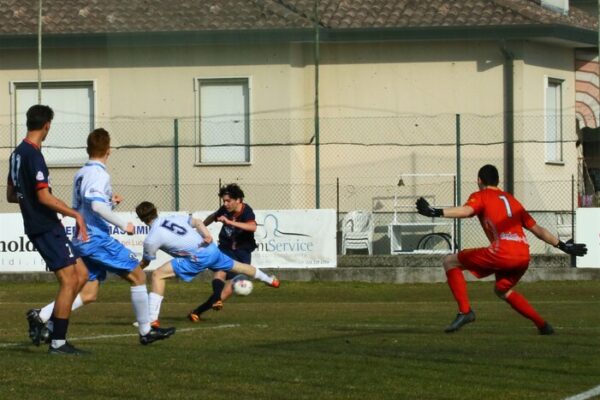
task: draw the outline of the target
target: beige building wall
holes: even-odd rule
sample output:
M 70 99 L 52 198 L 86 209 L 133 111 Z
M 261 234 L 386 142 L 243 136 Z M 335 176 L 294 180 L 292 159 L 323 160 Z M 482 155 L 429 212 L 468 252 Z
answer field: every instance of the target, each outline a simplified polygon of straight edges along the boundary
M 173 141 L 173 119 L 180 118 L 179 143 L 186 146 L 179 151 L 181 209 L 202 209 L 215 207 L 218 181 L 237 181 L 247 188 L 247 196 L 262 207 L 301 208 L 313 206 L 315 170 L 314 147 L 309 145 L 279 147 L 253 147 L 250 165 L 208 166 L 196 165 L 196 122 L 197 94 L 194 90 L 194 78 L 249 77 L 251 90 L 251 143 L 262 144 L 270 142 L 308 144 L 314 132 L 314 71 L 312 46 L 299 44 L 249 45 L 82 49 L 45 49 L 43 80 L 93 80 L 96 84 L 96 121 L 111 131 L 114 145 L 171 145 Z M 320 90 L 322 207 L 335 207 L 335 184 L 338 177 L 343 188 L 342 209 L 371 207 L 374 197 L 393 195 L 399 174 L 455 172 L 455 114 L 462 114 L 462 142 L 502 142 L 503 82 L 503 56 L 497 43 L 473 41 L 469 42 L 440 42 L 337 44 L 321 44 Z M 543 110 L 543 76 L 551 75 L 565 80 L 564 105 L 574 105 L 572 49 L 530 43 L 517 46 L 515 66 L 515 112 L 538 116 Z M 110 163 L 115 190 L 120 189 L 148 199 L 165 198 L 163 207 L 171 207 L 174 177 L 173 148 L 161 148 L 114 151 Z M 537 144 L 516 149 L 516 181 L 528 182 L 516 188 L 526 203 L 535 197 L 550 198 L 546 182 L 568 180 L 575 169 L 576 153 L 565 144 L 565 165 L 545 165 Z M 0 88 L 8 88 L 8 81 L 36 80 L 34 50 L 3 51 L 0 73 Z M 474 189 L 474 176 L 481 165 L 490 161 L 502 168 L 502 146 L 473 146 L 463 148 L 463 196 Z M 540 125 L 534 118 L 516 123 L 515 139 L 536 137 Z M 54 184 L 69 192 L 74 168 L 53 169 Z M 0 125 L 10 124 L 10 93 L 0 89 Z M 565 138 L 574 137 L 574 123 L 565 115 Z M 6 174 L 8 151 L 0 153 L 0 173 Z M 425 189 L 445 202 L 448 195 L 434 187 Z M 423 143 L 444 143 L 439 147 L 407 147 Z M 568 202 L 561 197 L 560 207 Z M 556 202 L 542 207 L 554 208 Z

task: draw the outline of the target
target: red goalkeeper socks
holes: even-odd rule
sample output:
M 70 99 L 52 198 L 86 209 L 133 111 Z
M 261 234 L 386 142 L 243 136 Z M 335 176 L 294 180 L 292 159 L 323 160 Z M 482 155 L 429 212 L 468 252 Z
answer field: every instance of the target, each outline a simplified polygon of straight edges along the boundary
M 457 303 L 458 304 L 459 312 L 464 314 L 470 312 L 470 306 L 467 291 L 466 282 L 464 278 L 462 270 L 457 267 L 446 271 L 446 273 L 448 284 Z
M 512 308 L 525 317 L 529 319 L 539 328 L 544 327 L 545 321 L 530 304 L 526 299 L 526 298 L 519 293 L 513 291 L 505 298 Z

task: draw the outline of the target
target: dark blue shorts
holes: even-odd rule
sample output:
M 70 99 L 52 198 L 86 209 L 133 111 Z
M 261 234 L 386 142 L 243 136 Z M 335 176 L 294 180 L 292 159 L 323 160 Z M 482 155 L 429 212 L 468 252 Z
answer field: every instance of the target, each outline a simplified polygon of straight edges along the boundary
M 73 246 L 67 237 L 63 225 L 59 224 L 50 231 L 36 235 L 28 236 L 30 240 L 45 261 L 47 270 L 56 271 L 68 266 L 75 264 L 76 260 L 78 256 Z
M 251 251 L 243 249 L 234 249 L 236 250 L 220 247 L 219 248 L 220 250 L 234 260 L 243 263 L 247 264 L 251 264 Z M 229 271 L 226 274 L 226 280 L 230 280 L 234 278 L 237 274 L 233 272 Z

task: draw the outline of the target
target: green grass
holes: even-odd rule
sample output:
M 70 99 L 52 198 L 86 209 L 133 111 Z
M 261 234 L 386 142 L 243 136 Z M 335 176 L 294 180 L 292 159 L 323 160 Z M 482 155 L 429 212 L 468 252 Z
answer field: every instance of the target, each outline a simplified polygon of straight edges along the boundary
M 277 291 L 256 283 L 254 293 L 246 298 L 232 298 L 221 312 L 209 312 L 205 323 L 191 324 L 185 318 L 186 313 L 208 294 L 209 283 L 203 282 L 188 284 L 169 282 L 161 318 L 163 325 L 175 325 L 180 331 L 169 340 L 144 347 L 138 344 L 127 284 L 111 281 L 102 286 L 99 302 L 78 310 L 71 319 L 70 334 L 73 344 L 92 353 L 85 357 L 50 357 L 45 346 L 35 347 L 27 342 L 24 314 L 27 309 L 44 304 L 55 295 L 56 284 L 3 283 L 0 289 L 0 398 L 5 399 L 201 399 L 560 399 L 600 386 L 600 282 L 544 282 L 519 285 L 519 289 L 556 328 L 557 335 L 549 337 L 538 336 L 534 326 L 493 295 L 491 282 L 469 283 L 469 290 L 478 320 L 454 335 L 441 332 L 455 316 L 455 305 L 446 286 L 442 284 L 285 283 Z M 132 336 L 104 337 L 100 335 L 128 335 Z

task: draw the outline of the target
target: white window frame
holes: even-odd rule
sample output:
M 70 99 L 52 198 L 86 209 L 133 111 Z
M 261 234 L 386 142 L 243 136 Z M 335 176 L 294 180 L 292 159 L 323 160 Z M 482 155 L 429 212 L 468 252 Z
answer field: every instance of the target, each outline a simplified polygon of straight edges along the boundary
M 252 133 L 250 117 L 252 106 L 252 82 L 250 76 L 232 76 L 206 77 L 200 76 L 194 78 L 193 82 L 194 96 L 194 103 L 195 139 L 197 148 L 196 152 L 195 161 L 195 166 L 247 166 L 252 164 L 253 154 L 252 148 L 250 145 L 252 142 Z M 247 89 L 246 108 L 246 120 L 245 133 L 246 139 L 245 143 L 248 147 L 246 153 L 246 161 L 224 161 L 208 162 L 202 161 L 201 152 L 202 136 L 200 119 L 201 117 L 201 84 L 204 82 L 222 83 L 237 82 L 244 83 Z
M 564 131 L 564 79 L 545 76 L 544 79 L 544 138 L 545 144 L 544 148 L 545 156 L 545 163 L 547 164 L 564 165 L 564 153 L 563 149 Z M 548 92 L 551 85 L 558 87 L 558 100 L 559 104 L 557 108 L 557 115 L 558 121 L 554 122 L 557 132 L 556 132 L 558 141 L 553 143 L 549 142 L 552 138 L 549 137 L 549 125 Z M 558 158 L 552 159 L 548 156 L 550 152 L 558 154 Z
M 14 148 L 21 142 L 20 137 L 23 132 L 18 132 L 17 112 L 26 112 L 26 110 L 17 110 L 16 97 L 16 93 L 19 87 L 37 87 L 39 81 L 35 80 L 18 80 L 9 82 L 10 110 L 10 120 L 11 142 Z M 97 83 L 95 79 L 71 79 L 67 80 L 42 80 L 42 104 L 44 104 L 43 91 L 44 85 L 49 85 L 55 87 L 91 86 L 93 97 L 93 103 L 92 128 L 96 126 L 97 118 L 97 100 L 96 96 L 97 88 Z M 46 160 L 49 167 L 64 167 L 68 168 L 75 167 L 80 167 L 82 163 L 63 163 L 50 160 Z M 79 144 L 85 153 L 86 142 Z M 84 157 L 87 159 L 87 155 Z

